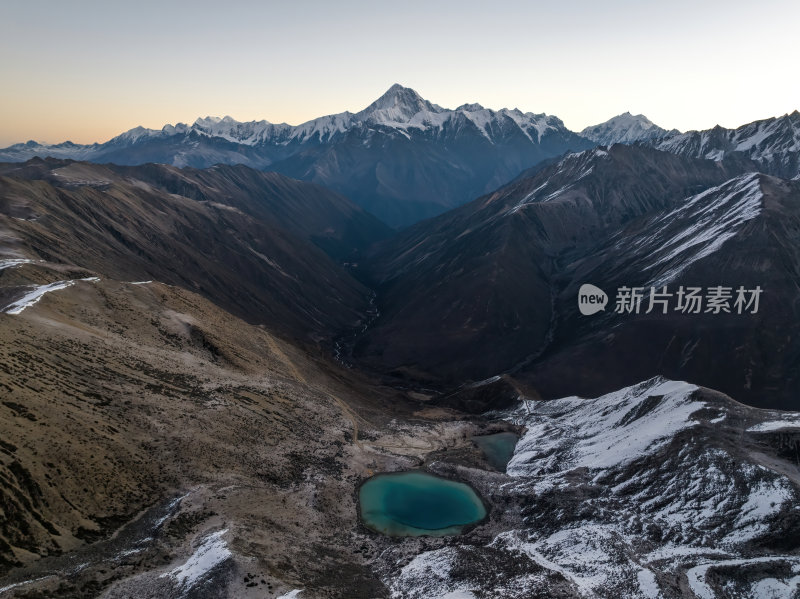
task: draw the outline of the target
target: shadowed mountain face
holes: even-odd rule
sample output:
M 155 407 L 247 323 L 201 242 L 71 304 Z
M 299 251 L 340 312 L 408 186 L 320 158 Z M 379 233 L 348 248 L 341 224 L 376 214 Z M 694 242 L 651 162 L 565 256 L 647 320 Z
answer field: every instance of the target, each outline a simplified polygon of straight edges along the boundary
M 754 164 L 737 156 L 721 161 L 690 159 L 644 148 L 619 145 L 572 155 L 467 206 L 409 229 L 379 247 L 370 263 L 370 274 L 379 286 L 381 316 L 355 349 L 365 362 L 404 375 L 449 382 L 513 372 L 549 397 L 611 389 L 662 372 L 714 386 L 757 405 L 787 406 L 799 388 L 789 366 L 800 346 L 784 325 L 796 320 L 799 259 L 795 246 L 800 208 L 797 183 L 743 173 L 757 169 Z M 613 315 L 617 287 L 678 285 L 765 288 L 761 309 L 757 315 L 719 314 Z M 588 318 L 577 309 L 578 289 L 582 283 L 594 283 L 612 296 L 606 312 Z
M 357 324 L 366 305 L 368 292 L 321 249 L 325 248 L 338 259 L 349 257 L 388 232 L 384 225 L 342 197 L 317 186 L 241 167 L 218 167 L 205 171 L 182 170 L 167 166 L 109 167 L 65 161 L 35 160 L 22 165 L 5 165 L 0 168 L 0 193 L 7 252 L 13 250 L 27 257 L 74 265 L 123 281 L 155 280 L 197 291 L 222 307 L 252 322 L 263 323 L 292 336 L 318 339 Z
M 400 124 L 391 121 L 371 120 L 359 124 L 336 138 L 336 142 L 311 146 L 271 166 L 278 171 L 300 179 L 314 181 L 340 191 L 393 226 L 403 226 L 446 211 L 508 182 L 530 165 L 566 152 L 591 147 L 591 143 L 568 131 L 558 119 L 544 115 L 524 114 L 518 111 L 492 111 L 477 106 L 450 111 L 436 110 Z
M 505 109 L 497 111 L 468 103 L 453 110 L 442 108 L 420 97 L 415 91 L 396 84 L 364 110 L 321 117 L 295 127 L 284 124 L 275 125 L 265 121 L 241 123 L 227 117 L 198 119 L 193 125 L 168 125 L 160 130 L 134 128 L 105 143 L 83 146 L 68 143 L 50 146 L 29 142 L 0 150 L 0 160 L 23 161 L 34 156 L 68 158 L 105 163 L 136 165 L 150 162 L 203 168 L 217 164 L 242 164 L 258 169 L 275 171 L 306 181 L 319 183 L 344 194 L 392 226 L 404 226 L 456 207 L 511 180 L 522 170 L 542 160 L 591 147 L 594 143 L 572 132 L 556 117 Z
M 800 184 L 763 175 L 751 174 L 736 178 L 685 200 L 675 208 L 631 223 L 620 235 L 606 241 L 587 256 L 571 265 L 557 304 L 564 306 L 551 345 L 538 364 L 532 365 L 524 378 L 535 382 L 543 394 L 560 393 L 567 379 L 575 393 L 587 394 L 592 389 L 610 390 L 615 383 L 641 374 L 658 372 L 720 389 L 751 405 L 795 410 L 800 384 L 793 365 L 800 359 L 800 342 L 792 329 L 800 314 L 800 252 Z M 682 287 L 702 287 L 704 296 L 710 287 L 729 287 L 731 313 L 705 313 L 709 306 L 704 304 L 699 315 L 676 312 L 678 298 L 673 295 L 667 315 L 658 304 L 650 314 L 613 314 L 614 294 L 622 285 L 664 288 L 674 294 Z M 586 317 L 577 311 L 578 286 L 589 281 L 611 294 L 609 313 Z M 739 314 L 734 304 L 738 287 L 763 289 L 757 314 Z M 644 299 L 641 312 L 645 312 L 650 302 Z
M 221 203 L 238 209 L 246 214 L 272 226 L 277 227 L 316 244 L 337 260 L 357 260 L 364 249 L 392 234 L 390 228 L 346 198 L 319 185 L 300 182 L 275 173 L 260 172 L 240 165 L 229 167 L 219 165 L 203 170 L 189 168 L 179 169 L 150 164 L 137 167 L 120 167 L 108 165 L 113 171 L 130 179 L 144 182 L 170 193 L 194 199 L 204 203 Z

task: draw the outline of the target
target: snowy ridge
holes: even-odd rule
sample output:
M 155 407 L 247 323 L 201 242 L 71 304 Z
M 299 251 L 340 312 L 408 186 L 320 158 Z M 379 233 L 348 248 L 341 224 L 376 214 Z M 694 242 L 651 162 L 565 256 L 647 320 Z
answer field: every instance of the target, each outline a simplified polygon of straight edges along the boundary
M 468 122 L 478 129 L 487 139 L 492 140 L 498 128 L 510 124 L 516 127 L 532 142 L 538 143 L 549 129 L 556 130 L 563 125 L 559 119 L 542 114 L 524 113 L 518 110 L 503 109 L 498 111 L 487 109 L 477 104 L 466 104 L 454 110 L 448 110 L 425 100 L 414 90 L 395 84 L 382 96 L 365 109 L 355 114 L 347 112 L 317 118 L 293 127 L 285 124 L 274 125 L 266 121 L 255 121 L 241 123 L 229 117 L 220 118 L 210 117 L 199 119 L 189 129 L 184 125 L 177 125 L 176 133 L 187 133 L 190 129 L 211 137 L 217 137 L 245 145 L 305 143 L 315 140 L 320 143 L 328 142 L 336 136 L 347 132 L 354 127 L 385 127 L 407 134 L 409 130 L 424 131 L 441 131 L 446 127 Z
M 696 156 L 718 160 L 724 157 L 725 153 L 730 151 L 747 152 L 753 159 L 762 159 L 778 152 L 800 152 L 800 114 L 796 111 L 790 115 L 753 122 L 736 129 L 726 129 L 719 127 L 706 131 L 695 131 L 674 135 L 659 142 L 655 147 L 662 150 L 680 154 L 691 153 Z
M 680 202 L 678 207 L 658 217 L 648 226 L 643 234 L 626 238 L 617 244 L 618 248 L 627 247 L 631 255 L 658 257 L 642 264 L 642 270 L 652 274 L 654 287 L 664 285 L 673 280 L 693 263 L 719 250 L 725 242 L 734 237 L 747 222 L 759 216 L 762 210 L 763 196 L 759 174 L 751 173 L 730 180 Z
M 760 164 L 770 173 L 789 178 L 800 176 L 800 163 L 797 158 L 800 151 L 800 113 L 795 111 L 784 116 L 757 121 L 734 129 L 726 129 L 718 126 L 707 131 L 693 131 L 668 136 L 663 139 L 653 141 L 652 145 L 657 149 L 683 155 L 720 161 L 732 152 L 740 152 Z
M 101 144 L 81 145 L 75 144 L 69 141 L 57 144 L 44 144 L 31 140 L 27 142 L 15 144 L 4 149 L 0 150 L 0 159 L 5 161 L 18 162 L 26 161 L 36 156 L 43 157 L 52 157 L 61 159 L 90 160 L 102 146 Z
M 406 123 L 417 115 L 431 115 L 448 112 L 439 106 L 431 103 L 424 99 L 413 89 L 407 88 L 395 83 L 379 98 L 365 109 L 354 115 L 356 122 L 369 122 L 379 124 Z
M 179 123 L 174 130 L 161 129 L 168 135 L 185 134 L 191 131 L 210 137 L 217 137 L 232 142 L 250 146 L 256 145 L 272 139 L 285 137 L 291 129 L 287 124 L 274 125 L 264 120 L 260 121 L 239 122 L 228 116 L 222 118 L 211 117 L 198 118 L 190 128 Z
M 550 474 L 580 468 L 596 469 L 614 467 L 642 457 L 653 451 L 680 431 L 696 424 L 690 416 L 704 406 L 703 402 L 691 401 L 691 393 L 698 387 L 682 382 L 665 381 L 654 384 L 647 383 L 590 400 L 574 397 L 533 404 L 530 417 L 526 417 L 527 432 L 520 440 L 506 472 L 512 476 L 537 476 L 544 471 Z M 660 399 L 642 403 L 642 392 Z
M 540 144 L 549 135 L 573 135 L 557 117 L 511 109 L 492 110 L 475 103 L 464 104 L 454 109 L 447 109 L 425 100 L 415 90 L 396 84 L 366 108 L 356 113 L 346 112 L 320 117 L 295 126 L 263 120 L 240 122 L 229 116 L 221 117 L 208 116 L 196 119 L 192 124 L 166 124 L 160 130 L 137 126 L 103 143 L 80 145 L 69 142 L 57 144 L 43 144 L 31 141 L 0 149 L 0 161 L 22 162 L 37 156 L 102 162 L 106 160 L 138 163 L 136 153 L 127 158 L 134 148 L 146 145 L 168 152 L 168 162 L 177 166 L 223 163 L 248 165 L 263 168 L 285 157 L 287 152 L 312 145 L 332 143 L 354 131 L 366 136 L 378 130 L 397 134 L 410 139 L 415 134 L 437 137 L 467 131 L 476 132 L 491 143 L 522 136 L 531 144 Z M 646 144 L 657 149 L 688 156 L 720 160 L 732 152 L 742 153 L 762 165 L 765 172 L 787 178 L 800 177 L 800 114 L 796 111 L 781 117 L 757 121 L 735 129 L 714 128 L 706 131 L 666 131 L 642 115 L 621 114 L 603 123 L 585 128 L 579 134 L 584 140 L 602 145 L 623 144 Z M 200 138 L 209 143 L 219 140 L 235 145 L 231 147 L 198 148 Z M 157 162 L 164 161 L 163 155 L 154 150 Z
M 10 259 L 0 259 L 0 271 L 9 268 L 15 268 L 24 264 L 33 263 L 34 261 L 30 259 L 22 258 L 14 258 Z
M 768 419 L 773 415 L 704 394 L 698 386 L 657 378 L 593 399 L 566 398 L 553 401 L 527 401 L 504 416 L 527 428 L 509 465 L 508 483 L 490 482 L 483 492 L 497 494 L 504 505 L 520 510 L 521 526 L 493 533 L 493 539 L 483 545 L 457 544 L 420 553 L 386 577 L 394 597 L 419 599 L 467 592 L 496 599 L 547 596 L 658 598 L 663 597 L 757 597 L 762 590 L 795 591 L 800 583 L 800 557 L 764 549 L 788 527 L 800 523 L 800 489 L 780 470 L 773 470 L 749 457 L 741 422 Z M 788 573 L 785 578 L 757 570 L 764 563 Z M 739 564 L 747 576 L 723 568 Z M 720 434 L 727 426 L 733 435 Z
M 549 202 L 557 199 L 569 191 L 575 188 L 576 184 L 593 172 L 598 160 L 608 159 L 609 155 L 606 147 L 599 147 L 589 150 L 568 154 L 558 163 L 557 168 L 542 184 L 527 194 L 510 209 L 505 214 L 506 216 L 514 214 L 526 206 L 535 203 Z M 567 184 L 561 184 L 566 180 Z
M 800 413 L 796 412 L 791 412 L 772 410 L 764 411 L 764 417 L 763 421 L 748 428 L 748 432 L 769 432 L 784 429 L 800 428 Z

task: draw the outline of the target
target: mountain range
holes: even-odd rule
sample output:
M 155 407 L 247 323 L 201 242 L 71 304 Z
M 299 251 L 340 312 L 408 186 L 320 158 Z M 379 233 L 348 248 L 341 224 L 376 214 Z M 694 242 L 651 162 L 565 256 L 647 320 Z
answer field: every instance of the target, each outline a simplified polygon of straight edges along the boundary
M 661 149 L 699 157 L 715 158 L 731 152 L 742 152 L 758 161 L 769 173 L 791 178 L 800 174 L 796 158 L 800 128 L 798 112 L 731 130 L 718 127 L 708 131 L 684 133 L 660 128 L 641 115 L 626 113 L 577 133 L 568 130 L 557 117 L 511 109 L 491 110 L 474 103 L 447 110 L 426 100 L 413 90 L 396 84 L 364 110 L 320 117 L 297 126 L 259 121 L 239 122 L 229 117 L 201 117 L 192 124 L 165 125 L 161 130 L 136 127 L 104 143 L 44 145 L 31 141 L 0 150 L 0 161 L 24 161 L 38 155 L 123 165 L 137 165 L 150 162 L 203 168 L 217 164 L 241 164 L 321 184 L 341 193 L 393 227 L 403 227 L 465 203 L 514 179 L 520 172 L 547 159 L 599 145 L 642 143 Z
M 395 85 L 364 111 L 324 117 L 297 127 L 209 118 L 156 130 L 134 129 L 102 145 L 19 145 L 1 151 L 0 180 L 0 594 L 15 597 L 316 599 L 326 597 L 458 599 L 529 597 L 743 598 L 797 595 L 799 588 L 800 419 L 797 415 L 800 301 L 800 114 L 795 113 L 730 129 L 683 133 L 661 129 L 641 115 L 624 115 L 574 134 L 555 117 L 469 105 L 447 110 Z M 419 470 L 472 485 L 487 515 L 455 536 L 390 537 L 367 527 L 359 515 L 361 485 L 376 474 Z M 495 461 L 476 438 L 512 437 L 507 463 Z M 604 308 L 587 315 L 579 304 L 585 283 L 606 296 Z M 701 291 L 702 310 L 680 308 L 689 289 Z M 643 293 L 639 306 L 622 304 L 625 289 Z M 735 303 L 738 288 L 749 293 L 747 307 Z
M 45 147 L 32 141 L 0 150 L 0 160 L 25 160 L 38 155 L 131 165 L 153 162 L 202 168 L 219 163 L 238 164 L 274 171 L 300 179 L 323 184 L 345 195 L 392 226 L 401 226 L 443 212 L 504 183 L 532 164 L 567 151 L 587 148 L 591 143 L 569 131 L 557 117 L 505 109 L 496 111 L 470 103 L 450 111 L 421 98 L 415 91 L 396 84 L 364 110 L 321 117 L 295 127 L 259 121 L 241 123 L 229 118 L 200 118 L 191 125 L 168 125 L 159 130 L 137 127 L 101 144 L 82 146 L 68 143 Z

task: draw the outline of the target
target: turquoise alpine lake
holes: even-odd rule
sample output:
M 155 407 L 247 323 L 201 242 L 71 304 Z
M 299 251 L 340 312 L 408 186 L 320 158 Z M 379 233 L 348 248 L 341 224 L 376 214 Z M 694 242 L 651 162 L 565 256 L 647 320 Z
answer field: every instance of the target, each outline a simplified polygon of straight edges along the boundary
M 509 432 L 502 432 L 493 434 L 472 437 L 472 441 L 482 450 L 488 463 L 498 471 L 505 472 L 509 461 L 513 456 L 514 450 L 519 438 L 517 434 Z
M 392 536 L 440 536 L 460 534 L 466 526 L 481 521 L 487 512 L 477 493 L 468 485 L 418 471 L 380 474 L 369 479 L 360 487 L 359 498 L 361 516 L 366 526 L 378 532 Z

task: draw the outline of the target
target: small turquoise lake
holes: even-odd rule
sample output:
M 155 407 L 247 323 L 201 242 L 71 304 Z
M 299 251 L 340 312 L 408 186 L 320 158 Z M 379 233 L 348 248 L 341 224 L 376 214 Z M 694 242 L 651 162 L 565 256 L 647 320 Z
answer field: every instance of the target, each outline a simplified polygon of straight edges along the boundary
M 517 434 L 509 432 L 502 432 L 500 433 L 472 437 L 472 441 L 482 450 L 488 463 L 498 471 L 505 472 L 509 461 L 513 456 L 514 450 L 519 438 Z
M 440 536 L 460 534 L 466 526 L 481 521 L 486 515 L 486 509 L 476 492 L 468 485 L 418 471 L 379 474 L 366 481 L 359 490 L 359 499 L 361 516 L 366 526 L 378 532 L 392 536 Z

